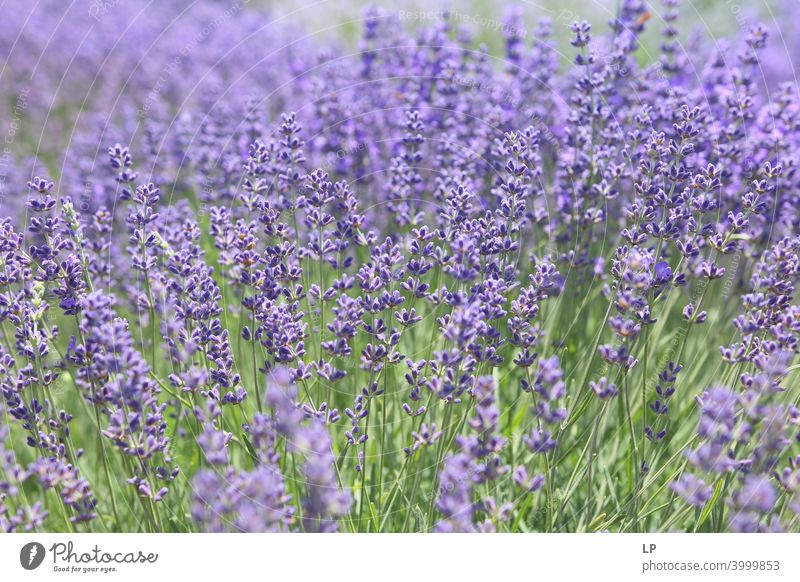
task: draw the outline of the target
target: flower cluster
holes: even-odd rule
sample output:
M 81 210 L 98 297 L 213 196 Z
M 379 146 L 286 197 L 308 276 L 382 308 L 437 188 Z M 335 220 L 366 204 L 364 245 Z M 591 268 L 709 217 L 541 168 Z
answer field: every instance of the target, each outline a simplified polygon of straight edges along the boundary
M 114 7 L 113 17 L 84 18 L 55 1 L 12 1 L 0 23 L 0 46 L 9 56 L 0 95 L 43 127 L 16 133 L 0 161 L 0 525 L 3 531 L 201 531 L 286 532 L 469 531 L 797 531 L 800 526 L 800 355 L 800 172 L 800 99 L 792 67 L 775 66 L 768 29 L 758 25 L 722 44 L 695 37 L 683 44 L 678 1 L 664 0 L 662 19 L 638 0 L 621 0 L 607 33 L 582 20 L 568 25 L 543 19 L 527 35 L 528 12 L 508 8 L 499 49 L 476 42 L 475 31 L 448 13 L 412 32 L 394 12 L 367 7 L 357 53 L 265 23 L 259 8 L 158 2 L 142 26 L 129 2 Z M 665 23 L 655 58 L 642 58 L 657 21 Z

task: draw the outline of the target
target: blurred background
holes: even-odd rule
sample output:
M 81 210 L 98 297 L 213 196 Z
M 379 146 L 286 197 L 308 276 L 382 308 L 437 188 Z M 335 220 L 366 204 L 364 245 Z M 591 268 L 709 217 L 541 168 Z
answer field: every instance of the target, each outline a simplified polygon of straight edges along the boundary
M 309 30 L 326 37 L 355 40 L 359 35 L 363 9 L 367 4 L 409 13 L 408 26 L 414 27 L 414 15 L 420 15 L 422 20 L 429 19 L 431 14 L 448 10 L 464 23 L 472 26 L 479 41 L 494 49 L 502 46 L 502 35 L 497 34 L 504 9 L 512 4 L 523 8 L 526 24 L 532 27 L 540 17 L 550 17 L 554 22 L 554 32 L 557 38 L 567 38 L 569 23 L 577 19 L 586 19 L 595 26 L 604 26 L 619 10 L 619 0 L 452 0 L 446 3 L 435 0 L 380 0 L 372 2 L 353 0 L 331 0 L 288 2 L 284 0 L 251 0 L 250 6 L 265 9 L 278 18 L 305 23 Z M 780 24 L 782 15 L 796 13 L 798 0 L 682 0 L 679 4 L 682 15 L 681 21 L 686 33 L 696 28 L 717 37 L 730 34 L 738 28 L 746 28 L 757 22 Z M 656 26 L 663 26 L 660 16 L 664 10 L 663 2 L 644 2 L 653 15 Z M 651 35 L 657 45 L 657 36 Z
M 680 46 L 698 70 L 713 53 L 738 50 L 747 31 L 757 23 L 764 23 L 771 36 L 761 66 L 766 87 L 785 81 L 795 81 L 800 40 L 792 33 L 800 15 L 800 0 L 569 0 L 452 0 L 447 3 L 428 0 L 298 0 L 0 0 L 0 213 L 15 205 L 14 193 L 24 189 L 26 179 L 38 172 L 45 172 L 70 189 L 85 189 L 98 159 L 105 157 L 105 149 L 114 142 L 131 143 L 132 137 L 187 129 L 213 109 L 232 107 L 244 112 L 247 99 L 255 98 L 270 105 L 265 117 L 304 106 L 296 102 L 292 88 L 310 71 L 335 54 L 340 67 L 359 66 L 366 16 L 392 12 L 411 39 L 441 24 L 446 14 L 455 36 L 469 38 L 467 46 L 482 47 L 502 61 L 510 5 L 519 6 L 513 21 L 527 47 L 531 45 L 539 19 L 551 19 L 553 40 L 562 69 L 569 66 L 575 51 L 569 44 L 569 23 L 584 19 L 591 21 L 595 39 L 606 34 L 622 3 L 644 4 L 645 29 L 635 56 L 642 67 L 657 62 L 667 11 L 677 5 Z M 193 112 L 195 121 L 187 121 L 183 112 Z

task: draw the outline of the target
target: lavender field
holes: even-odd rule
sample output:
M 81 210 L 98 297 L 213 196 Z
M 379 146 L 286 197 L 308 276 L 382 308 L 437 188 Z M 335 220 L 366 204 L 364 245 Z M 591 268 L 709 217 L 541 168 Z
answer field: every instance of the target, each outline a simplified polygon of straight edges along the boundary
M 393 7 L 324 3 L 301 10 L 252 1 L 0 0 L 0 532 L 800 532 L 800 132 L 796 25 L 798 2 L 581 1 L 562 7 L 399 4 Z

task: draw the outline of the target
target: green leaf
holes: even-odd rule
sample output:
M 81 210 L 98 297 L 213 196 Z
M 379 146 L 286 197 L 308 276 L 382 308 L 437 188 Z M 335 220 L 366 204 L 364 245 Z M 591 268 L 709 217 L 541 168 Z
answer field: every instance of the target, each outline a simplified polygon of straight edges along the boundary
M 701 513 L 694 531 L 698 531 L 705 521 L 706 521 L 720 496 L 723 489 L 724 481 L 722 480 L 718 480 L 715 486 L 713 495 L 706 504 Z
M 258 460 L 258 455 L 247 435 L 245 432 L 241 432 L 241 437 L 245 447 L 249 455 L 256 461 Z
M 592 520 L 589 524 L 587 528 L 590 531 L 594 532 L 599 530 L 601 525 L 607 514 L 605 513 L 601 513 Z

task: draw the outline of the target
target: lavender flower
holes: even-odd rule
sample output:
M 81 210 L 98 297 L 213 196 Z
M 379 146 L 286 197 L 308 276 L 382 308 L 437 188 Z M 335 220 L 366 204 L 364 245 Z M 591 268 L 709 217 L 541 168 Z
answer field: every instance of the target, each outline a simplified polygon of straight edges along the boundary
M 526 12 L 512 5 L 494 17 L 499 30 L 476 31 L 453 11 L 411 26 L 404 15 L 374 7 L 365 8 L 357 55 L 282 22 L 265 27 L 260 7 L 158 2 L 142 18 L 133 2 L 115 5 L 112 19 L 96 1 L 87 15 L 52 0 L 7 0 L 0 30 L 5 65 L 0 93 L 8 112 L 0 171 L 0 526 L 5 531 L 446 531 L 683 530 L 792 531 L 798 528 L 798 390 L 800 243 L 800 97 L 791 60 L 776 52 L 782 22 L 796 21 L 797 9 L 778 3 L 774 25 L 736 30 L 728 40 L 684 35 L 677 0 L 664 0 L 658 19 L 642 0 L 621 0 L 606 27 L 542 19 L 528 30 Z M 662 37 L 656 51 L 642 51 L 655 23 Z M 783 49 L 800 54 L 790 38 Z

